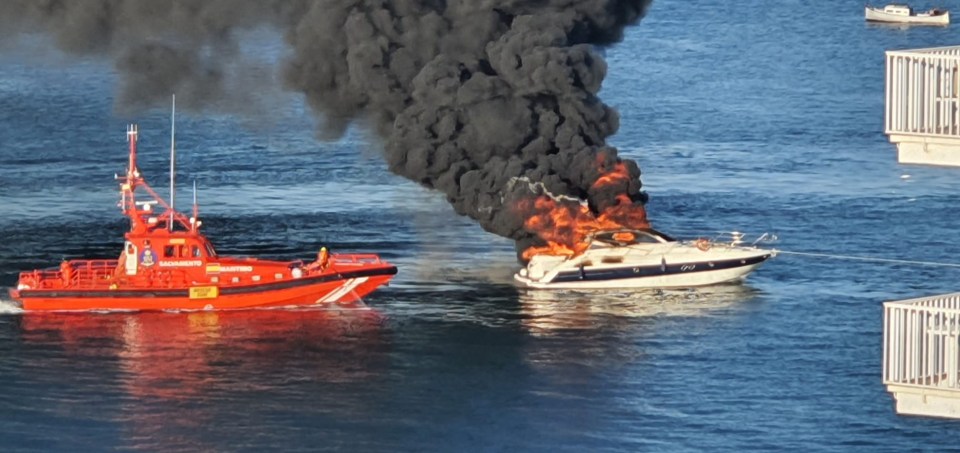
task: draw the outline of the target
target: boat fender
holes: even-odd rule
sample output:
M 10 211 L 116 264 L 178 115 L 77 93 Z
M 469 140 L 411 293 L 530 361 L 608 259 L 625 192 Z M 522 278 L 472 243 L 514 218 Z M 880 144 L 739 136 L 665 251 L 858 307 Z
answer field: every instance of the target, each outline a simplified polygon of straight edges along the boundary
M 699 238 L 695 243 L 696 247 L 700 250 L 703 251 L 707 251 L 711 248 L 711 244 L 710 243 L 707 239 Z
M 298 279 L 302 277 L 303 276 L 303 272 L 301 268 L 300 267 L 296 267 L 291 270 L 291 274 L 293 278 Z

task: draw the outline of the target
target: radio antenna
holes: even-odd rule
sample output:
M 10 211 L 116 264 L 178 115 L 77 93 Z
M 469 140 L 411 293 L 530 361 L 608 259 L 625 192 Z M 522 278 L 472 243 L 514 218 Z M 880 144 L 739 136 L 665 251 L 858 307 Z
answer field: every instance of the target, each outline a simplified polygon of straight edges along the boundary
M 195 178 L 193 181 L 193 218 L 191 223 L 191 227 L 193 230 L 195 232 L 199 225 L 198 211 L 197 190 L 197 182 Z
M 170 149 L 170 218 L 168 222 L 168 230 L 172 231 L 173 229 L 175 212 L 175 93 L 172 97 L 171 124 Z

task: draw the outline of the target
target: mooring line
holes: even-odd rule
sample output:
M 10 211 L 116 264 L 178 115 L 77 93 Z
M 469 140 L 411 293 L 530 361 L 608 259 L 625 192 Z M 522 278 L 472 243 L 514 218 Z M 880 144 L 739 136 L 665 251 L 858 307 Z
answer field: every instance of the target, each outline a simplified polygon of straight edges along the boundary
M 955 267 L 960 268 L 960 264 L 954 263 L 930 262 L 926 261 L 906 260 L 879 258 L 864 257 L 844 255 L 802 252 L 796 252 L 773 249 L 778 254 L 784 254 L 804 256 L 819 257 L 841 259 L 880 262 L 902 264 L 910 264 L 947 267 Z

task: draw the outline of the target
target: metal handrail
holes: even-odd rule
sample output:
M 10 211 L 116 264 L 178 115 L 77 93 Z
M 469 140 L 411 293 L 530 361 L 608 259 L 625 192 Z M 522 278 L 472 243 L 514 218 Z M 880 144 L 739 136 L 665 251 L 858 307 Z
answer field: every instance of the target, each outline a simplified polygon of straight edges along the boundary
M 960 391 L 960 297 L 959 293 L 884 303 L 883 354 L 883 382 L 888 385 L 901 385 L 925 387 L 946 390 Z
M 331 256 L 331 263 L 341 265 L 364 264 L 380 264 L 382 262 L 379 256 L 375 254 L 348 254 L 342 255 L 336 254 Z
M 885 127 L 885 133 L 890 134 L 950 138 L 960 138 L 960 46 L 910 50 L 886 51 Z

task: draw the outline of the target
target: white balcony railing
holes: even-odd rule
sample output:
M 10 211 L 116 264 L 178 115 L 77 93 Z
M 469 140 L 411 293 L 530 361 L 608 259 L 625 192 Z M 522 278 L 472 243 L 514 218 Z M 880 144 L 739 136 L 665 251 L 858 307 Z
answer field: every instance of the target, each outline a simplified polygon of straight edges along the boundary
M 890 134 L 917 135 L 936 137 L 960 138 L 960 46 L 896 51 L 886 51 L 886 84 L 885 133 Z
M 960 392 L 958 381 L 958 338 L 960 334 L 960 293 L 884 303 L 883 346 L 883 383 L 889 385 L 916 387 Z

